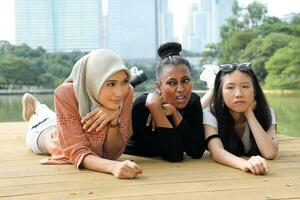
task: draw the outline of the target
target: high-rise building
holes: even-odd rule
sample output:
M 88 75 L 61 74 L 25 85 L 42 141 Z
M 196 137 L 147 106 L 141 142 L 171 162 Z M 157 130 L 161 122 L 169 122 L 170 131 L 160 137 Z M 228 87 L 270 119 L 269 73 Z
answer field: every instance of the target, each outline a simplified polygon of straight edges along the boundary
M 199 2 L 195 2 L 191 4 L 190 4 L 188 20 L 189 33 L 188 36 L 188 45 L 187 49 L 192 50 L 190 51 L 200 52 L 204 47 L 207 42 L 208 29 L 207 27 L 208 25 L 207 20 L 208 22 L 207 13 L 200 11 L 200 6 Z
M 211 19 L 215 22 L 213 27 L 212 28 L 212 42 L 215 43 L 220 41 L 220 30 L 221 26 L 223 26 L 228 18 L 231 16 L 232 16 L 232 0 L 214 0 L 213 7 L 213 11 L 214 19 Z M 205 0 L 201 0 L 203 1 Z
M 33 48 L 41 46 L 47 50 L 54 52 L 79 50 L 84 51 L 89 51 L 96 48 L 99 48 L 101 44 L 100 37 L 100 28 L 101 24 L 100 19 L 102 9 L 101 8 L 101 0 L 45 0 L 41 1 L 33 0 L 15 0 L 16 26 L 16 44 L 26 43 Z
M 173 40 L 173 16 L 168 7 L 168 0 L 149 0 L 145 1 L 135 0 L 15 0 L 16 26 L 16 44 L 26 43 L 33 48 L 40 46 L 51 52 L 61 52 L 78 50 L 81 51 L 88 51 L 98 48 L 107 48 L 116 52 L 125 59 L 155 59 L 156 55 L 156 49 L 160 43 Z
M 15 13 L 16 35 L 16 43 L 17 45 L 25 43 L 32 47 L 36 47 L 41 46 L 46 49 L 52 51 L 54 50 L 54 28 L 52 12 L 52 3 L 50 0 L 46 1 L 24 0 L 15 0 Z
M 216 43 L 220 41 L 220 30 L 221 26 L 225 23 L 226 19 L 232 15 L 231 7 L 232 9 L 232 0 L 190 0 L 189 3 L 188 13 L 187 28 L 188 26 L 187 42 L 184 47 L 191 51 L 200 52 L 203 50 L 208 43 Z
M 108 48 L 114 50 L 124 58 L 127 59 L 154 59 L 156 55 L 156 49 L 158 45 L 158 32 L 157 34 L 158 27 L 156 19 L 158 13 L 157 8 L 156 0 L 143 1 L 137 0 L 107 0 L 106 3 L 107 8 L 104 14 L 103 20 L 105 25 L 103 28 L 103 37 L 102 41 L 105 41 L 104 48 Z
M 158 43 L 161 44 L 167 42 L 173 41 L 175 40 L 174 35 L 173 20 L 173 13 L 170 11 L 169 6 L 168 4 L 169 0 L 157 0 L 157 4 L 158 8 L 157 7 L 158 12 L 158 16 L 157 14 L 158 20 Z

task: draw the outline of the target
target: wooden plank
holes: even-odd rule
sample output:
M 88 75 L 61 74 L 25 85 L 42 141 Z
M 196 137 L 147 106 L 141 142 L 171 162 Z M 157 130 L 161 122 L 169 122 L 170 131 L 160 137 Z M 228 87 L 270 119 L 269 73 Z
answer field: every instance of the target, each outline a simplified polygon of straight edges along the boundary
M 122 155 L 121 160 L 129 159 L 134 160 L 144 169 L 144 174 L 135 180 L 120 180 L 115 178 L 111 175 L 84 170 L 77 170 L 73 165 L 40 165 L 38 161 L 46 156 L 35 155 L 25 148 L 25 139 L 26 123 L 0 123 L 0 199 L 274 199 L 300 199 L 300 138 L 279 135 L 280 145 L 280 152 L 276 159 L 268 162 L 271 169 L 270 175 L 264 176 L 257 176 L 224 166 L 216 163 L 211 160 L 208 151 L 201 160 L 195 160 L 186 158 L 185 162 L 179 163 L 169 163 L 157 158 L 146 158 L 126 155 Z

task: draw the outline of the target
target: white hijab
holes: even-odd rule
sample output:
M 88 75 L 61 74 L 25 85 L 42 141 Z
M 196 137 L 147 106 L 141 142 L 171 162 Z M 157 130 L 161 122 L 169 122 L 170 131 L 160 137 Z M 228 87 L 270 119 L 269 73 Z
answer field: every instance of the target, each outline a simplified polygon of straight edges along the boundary
M 109 77 L 118 72 L 123 70 L 127 73 L 130 79 L 130 73 L 122 60 L 118 55 L 111 51 L 106 49 L 97 49 L 92 51 L 88 54 L 84 56 L 76 62 L 69 77 L 67 78 L 65 82 L 73 82 L 73 85 L 78 104 L 80 116 L 83 117 L 94 109 L 101 106 L 101 105 L 98 99 L 99 93 L 104 83 Z

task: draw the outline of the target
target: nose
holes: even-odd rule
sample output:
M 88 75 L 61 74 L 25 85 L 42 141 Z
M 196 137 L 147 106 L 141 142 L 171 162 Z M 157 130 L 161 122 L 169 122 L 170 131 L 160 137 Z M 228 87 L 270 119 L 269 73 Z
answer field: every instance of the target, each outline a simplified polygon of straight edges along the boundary
M 243 97 L 243 93 L 242 89 L 238 87 L 236 90 L 235 95 L 237 97 Z
M 114 90 L 114 95 L 117 97 L 122 97 L 123 96 L 124 88 L 120 85 L 119 85 L 115 87 Z
M 177 86 L 176 91 L 179 92 L 183 92 L 184 91 L 184 87 L 183 84 L 179 83 Z

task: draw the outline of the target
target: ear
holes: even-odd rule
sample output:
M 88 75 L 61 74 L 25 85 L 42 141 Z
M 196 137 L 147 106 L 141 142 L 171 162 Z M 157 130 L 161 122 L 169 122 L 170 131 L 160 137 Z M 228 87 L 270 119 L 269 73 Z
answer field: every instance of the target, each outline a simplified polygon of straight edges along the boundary
M 157 90 L 158 90 L 159 93 L 161 93 L 161 83 L 157 81 L 156 81 L 155 85 Z

